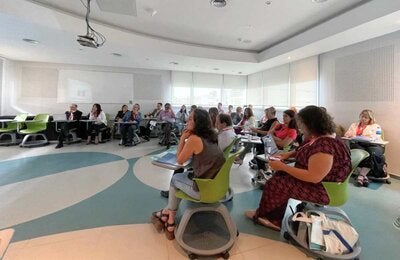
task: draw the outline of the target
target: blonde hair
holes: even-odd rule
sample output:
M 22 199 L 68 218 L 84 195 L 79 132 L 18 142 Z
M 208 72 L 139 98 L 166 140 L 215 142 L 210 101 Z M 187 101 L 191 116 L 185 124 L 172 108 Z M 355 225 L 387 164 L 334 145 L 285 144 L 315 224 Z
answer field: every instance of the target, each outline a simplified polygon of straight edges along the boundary
M 364 110 L 363 109 L 359 115 L 360 119 L 362 115 L 367 115 L 370 119 L 368 124 L 371 125 L 371 124 L 375 124 L 376 120 L 375 119 L 374 113 L 371 111 L 373 110 L 365 109 Z

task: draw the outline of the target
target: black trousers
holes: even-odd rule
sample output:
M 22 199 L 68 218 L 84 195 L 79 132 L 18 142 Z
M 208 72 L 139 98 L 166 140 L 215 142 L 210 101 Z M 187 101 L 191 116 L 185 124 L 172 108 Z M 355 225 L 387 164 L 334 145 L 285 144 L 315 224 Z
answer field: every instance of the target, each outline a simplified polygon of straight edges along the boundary
M 366 142 L 358 142 L 350 141 L 350 149 L 361 149 L 367 151 L 370 155 L 370 156 L 363 160 L 359 165 L 359 167 L 373 168 L 373 161 L 372 156 L 376 156 L 381 157 L 384 153 L 384 149 L 381 145 L 373 144 Z

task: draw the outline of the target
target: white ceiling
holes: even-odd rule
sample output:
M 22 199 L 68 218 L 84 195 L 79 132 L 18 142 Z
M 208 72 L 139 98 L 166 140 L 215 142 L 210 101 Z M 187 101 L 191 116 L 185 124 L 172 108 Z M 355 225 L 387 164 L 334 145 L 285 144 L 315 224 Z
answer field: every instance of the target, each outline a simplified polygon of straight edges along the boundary
M 107 66 L 208 72 L 245 75 L 288 62 L 288 55 L 293 61 L 395 31 L 400 29 L 400 1 L 386 0 L 331 0 L 321 3 L 315 3 L 311 0 L 272 0 L 269 6 L 265 0 L 227 0 L 227 7 L 217 8 L 210 5 L 209 0 L 136 0 L 137 16 L 119 14 L 102 11 L 96 1 L 92 1 L 90 14 L 92 27 L 106 36 L 107 40 L 104 46 L 97 49 L 81 47 L 76 41 L 76 35 L 86 34 L 84 16 L 86 11 L 80 0 L 0 0 L 0 56 L 16 60 Z M 129 0 L 101 0 L 112 2 L 118 10 L 117 3 L 128 6 Z M 37 46 L 23 42 L 22 38 L 31 38 L 40 42 Z M 121 53 L 123 57 L 115 57 L 110 53 Z M 150 15 L 153 10 L 157 12 L 154 16 Z M 178 65 L 170 64 L 177 61 Z

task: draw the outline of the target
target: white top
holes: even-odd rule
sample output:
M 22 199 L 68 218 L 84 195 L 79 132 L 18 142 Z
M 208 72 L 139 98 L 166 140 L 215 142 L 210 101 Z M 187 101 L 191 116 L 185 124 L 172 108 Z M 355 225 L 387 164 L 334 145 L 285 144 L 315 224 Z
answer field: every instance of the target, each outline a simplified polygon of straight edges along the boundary
M 380 128 L 381 127 L 377 124 L 372 124 L 366 126 L 362 133 L 362 137 L 363 136 L 373 139 L 371 140 L 375 140 L 377 139 L 376 132 L 378 128 Z M 356 122 L 351 125 L 347 131 L 344 136 L 350 138 L 352 138 L 356 136 L 357 128 L 359 124 L 359 122 Z
M 218 135 L 218 145 L 222 152 L 223 151 L 232 143 L 232 141 L 235 139 L 236 135 L 232 127 L 226 127 L 228 128 L 224 128 Z
M 89 120 L 94 120 L 95 122 L 95 124 L 102 124 L 102 123 L 106 125 L 107 125 L 107 121 L 106 116 L 104 112 L 105 111 L 101 111 L 99 115 L 97 116 L 99 117 L 95 117 L 91 112 L 90 115 Z

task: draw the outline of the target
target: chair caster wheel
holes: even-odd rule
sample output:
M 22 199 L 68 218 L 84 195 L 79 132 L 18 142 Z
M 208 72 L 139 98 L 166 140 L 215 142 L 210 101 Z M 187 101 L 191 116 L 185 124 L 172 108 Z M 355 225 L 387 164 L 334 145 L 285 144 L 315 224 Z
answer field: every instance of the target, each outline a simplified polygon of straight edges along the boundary
M 291 237 L 289 233 L 288 232 L 284 232 L 283 237 L 285 240 L 290 241 L 291 239 Z
M 192 260 L 197 258 L 198 257 L 194 254 L 189 254 L 189 259 L 191 259 Z
M 387 185 L 388 184 L 391 184 L 391 181 L 390 180 L 386 180 Z
M 230 255 L 229 252 L 226 252 L 222 254 L 223 259 L 229 259 Z

